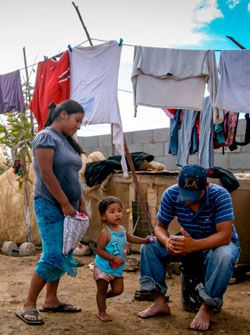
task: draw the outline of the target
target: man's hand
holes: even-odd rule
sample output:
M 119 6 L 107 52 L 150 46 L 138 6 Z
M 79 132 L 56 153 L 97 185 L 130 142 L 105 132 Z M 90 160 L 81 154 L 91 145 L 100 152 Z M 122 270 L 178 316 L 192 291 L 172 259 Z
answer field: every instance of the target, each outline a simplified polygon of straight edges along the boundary
M 191 252 L 195 250 L 194 246 L 195 242 L 189 234 L 182 228 L 181 227 L 181 231 L 182 235 L 180 235 L 172 236 L 169 241 L 169 248 L 174 251 L 173 252 L 174 255 L 184 255 Z
M 172 245 L 171 240 L 172 239 L 168 238 L 165 244 L 165 246 L 168 252 L 168 254 L 173 256 L 174 255 L 175 255 L 173 243 Z

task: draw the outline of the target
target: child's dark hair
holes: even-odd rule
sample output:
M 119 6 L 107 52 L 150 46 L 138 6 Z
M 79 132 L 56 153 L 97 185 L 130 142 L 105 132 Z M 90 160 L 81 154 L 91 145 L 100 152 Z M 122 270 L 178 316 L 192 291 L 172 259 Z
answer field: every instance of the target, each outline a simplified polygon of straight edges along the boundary
M 47 119 L 44 125 L 44 129 L 45 128 L 51 125 L 55 120 L 59 119 L 60 114 L 63 110 L 64 111 L 69 115 L 77 113 L 82 113 L 84 116 L 84 110 L 82 106 L 77 102 L 73 100 L 66 100 L 64 101 L 58 105 L 54 104 L 53 102 L 48 106 L 49 112 Z M 66 136 L 70 144 L 73 148 L 79 155 L 83 153 L 85 153 L 84 152 L 80 145 L 71 137 Z
M 122 208 L 122 204 L 120 199 L 116 197 L 112 196 L 111 196 L 104 198 L 99 204 L 99 214 L 101 215 L 105 214 L 106 211 L 109 205 L 116 203 L 121 205 Z

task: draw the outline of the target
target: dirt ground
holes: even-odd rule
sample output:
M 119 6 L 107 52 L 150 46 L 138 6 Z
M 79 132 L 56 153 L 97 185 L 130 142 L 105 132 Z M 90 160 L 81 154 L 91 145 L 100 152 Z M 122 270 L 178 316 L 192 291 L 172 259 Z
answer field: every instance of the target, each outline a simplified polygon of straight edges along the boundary
M 45 324 L 41 326 L 28 326 L 15 316 L 15 311 L 20 309 L 25 298 L 34 266 L 39 256 L 21 258 L 0 255 L 0 281 L 1 285 L 0 292 L 0 334 L 7 335 L 29 335 L 33 334 L 54 335 L 94 334 L 113 335 L 118 334 L 129 335 L 133 334 L 148 335 L 160 334 L 187 335 L 200 334 L 200 332 L 187 329 L 194 315 L 183 311 L 182 312 L 180 296 L 180 277 L 175 275 L 169 282 L 169 288 L 171 316 L 161 316 L 145 320 L 138 318 L 137 313 L 148 306 L 150 302 L 141 302 L 133 299 L 133 295 L 138 286 L 138 272 L 125 272 L 125 292 L 119 297 L 114 298 L 108 302 L 108 310 L 115 321 L 108 323 L 103 323 L 95 316 L 96 312 L 95 295 L 96 291 L 95 284 L 92 278 L 92 270 L 87 266 L 91 261 L 92 257 L 82 257 L 81 261 L 87 265 L 79 268 L 78 276 L 74 278 L 65 275 L 61 281 L 59 292 L 59 296 L 62 301 L 73 303 L 82 307 L 82 312 L 75 314 L 59 314 L 43 313 Z M 250 334 L 250 279 L 237 284 L 230 284 L 226 293 L 222 311 L 213 317 L 210 329 L 206 334 Z M 42 304 L 44 293 L 42 292 L 38 302 L 38 307 Z

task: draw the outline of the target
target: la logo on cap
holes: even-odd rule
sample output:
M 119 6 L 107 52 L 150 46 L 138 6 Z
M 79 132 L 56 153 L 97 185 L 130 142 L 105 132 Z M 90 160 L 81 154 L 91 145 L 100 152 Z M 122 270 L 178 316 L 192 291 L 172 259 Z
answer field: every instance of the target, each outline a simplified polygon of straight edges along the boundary
M 192 180 L 186 179 L 184 181 L 184 188 L 193 189 L 194 189 L 198 190 L 199 188 L 196 180 Z

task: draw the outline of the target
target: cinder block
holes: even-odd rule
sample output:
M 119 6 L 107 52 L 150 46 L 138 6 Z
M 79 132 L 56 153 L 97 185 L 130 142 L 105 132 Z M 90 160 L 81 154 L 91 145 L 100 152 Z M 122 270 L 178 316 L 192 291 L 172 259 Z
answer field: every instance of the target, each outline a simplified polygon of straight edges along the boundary
M 83 145 L 86 147 L 91 147 L 95 148 L 98 147 L 98 136 L 92 136 L 90 137 L 82 137 L 83 141 Z
M 133 144 L 132 143 L 132 132 L 126 132 L 128 133 L 124 133 L 124 135 L 127 145 Z
M 227 154 L 223 155 L 220 153 L 216 153 L 214 156 L 214 166 L 223 167 L 221 168 L 229 169 L 229 155 Z
M 106 147 L 106 156 L 105 157 L 107 158 L 111 156 L 116 155 L 118 154 L 116 150 L 114 148 L 114 154 L 112 151 L 112 147 L 110 146 L 108 147 Z
M 176 156 L 168 155 L 162 157 L 160 162 L 165 165 L 165 166 L 167 170 L 179 170 L 180 168 L 176 166 Z
M 132 142 L 133 144 L 142 143 L 152 143 L 153 139 L 153 134 L 152 130 L 144 130 L 146 131 L 142 131 L 134 132 L 132 135 Z
M 250 155 L 250 144 L 249 144 L 245 146 L 241 146 L 241 151 L 245 153 L 249 153 Z
M 159 142 L 166 142 L 169 138 L 169 128 L 164 128 L 162 129 L 154 129 L 153 132 L 153 141 L 154 143 Z
M 77 137 L 77 142 L 78 142 L 80 146 L 84 147 L 84 138 L 82 137 Z
M 246 155 L 245 153 L 237 153 L 239 154 L 231 155 L 229 157 L 229 168 L 233 170 L 238 170 L 242 171 L 242 172 L 246 170 L 250 170 L 250 155 Z
M 168 154 L 169 150 L 169 142 L 164 142 L 164 155 L 169 155 L 169 152 Z
M 136 143 L 138 144 L 133 144 L 129 145 L 129 149 L 130 153 L 134 152 L 138 152 L 143 151 L 142 148 L 142 144 L 140 143 Z
M 161 143 L 154 143 L 156 144 L 149 143 L 145 143 L 142 145 L 143 149 L 143 153 L 144 152 L 148 153 L 154 156 L 163 156 L 164 152 L 164 147 L 163 142 L 159 142 Z
M 98 137 L 98 145 L 101 147 L 107 146 L 111 146 L 112 144 L 112 142 L 111 135 L 101 135 L 99 136 Z

